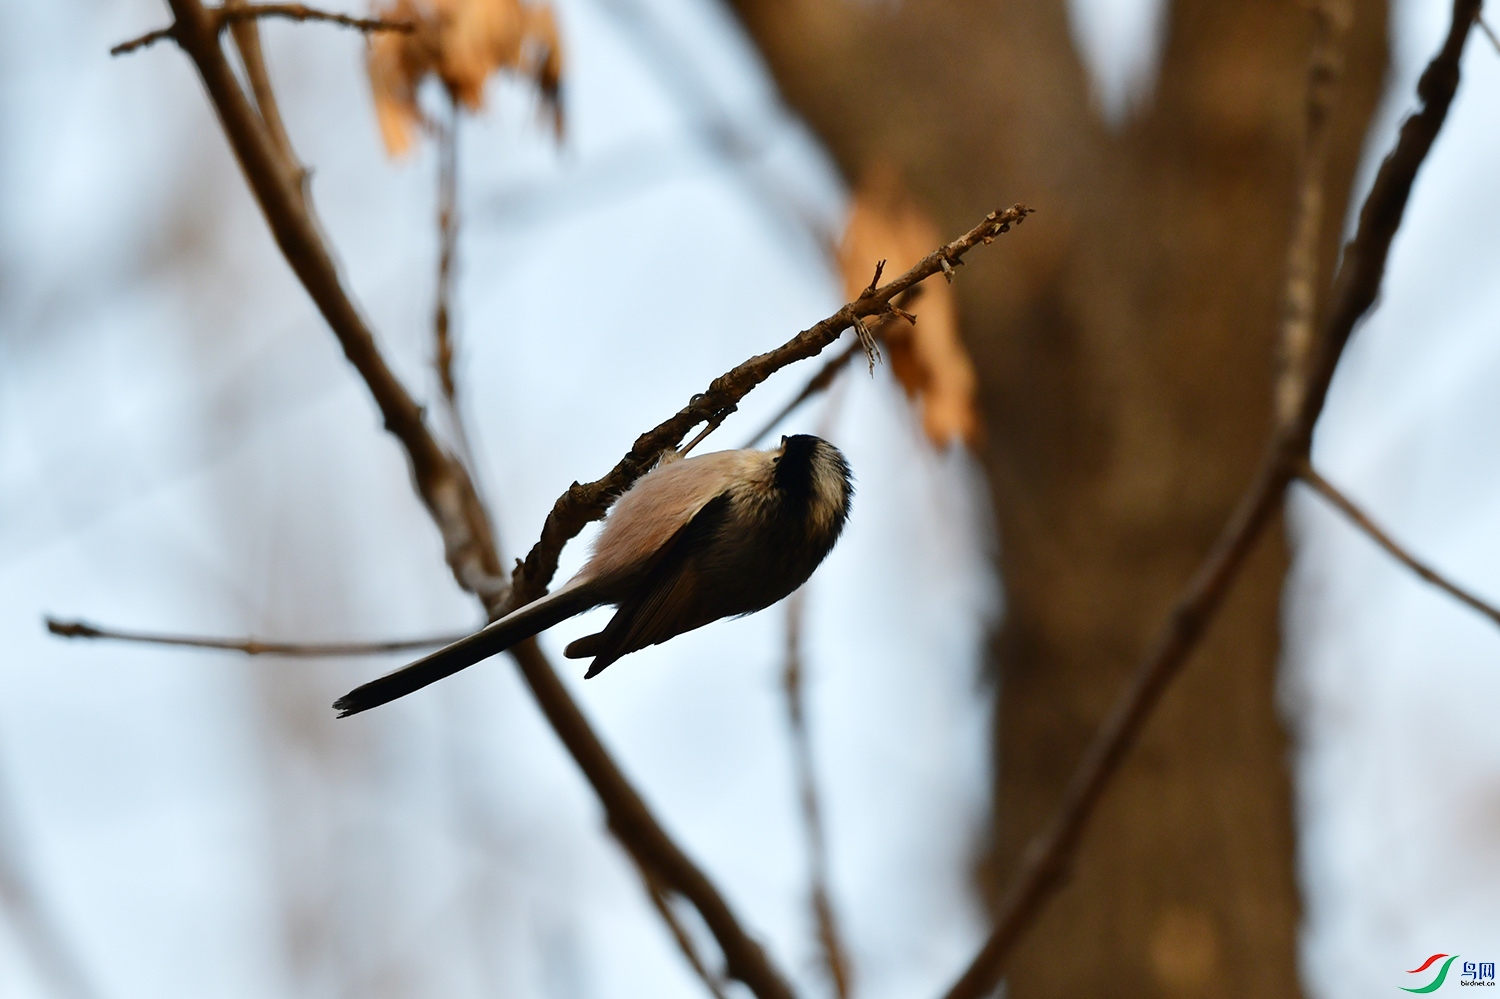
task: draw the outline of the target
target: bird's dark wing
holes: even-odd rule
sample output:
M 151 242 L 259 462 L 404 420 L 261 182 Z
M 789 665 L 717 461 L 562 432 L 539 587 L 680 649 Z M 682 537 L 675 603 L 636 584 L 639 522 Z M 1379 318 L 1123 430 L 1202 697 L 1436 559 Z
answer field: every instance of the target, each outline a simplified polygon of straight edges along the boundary
M 620 603 L 617 612 L 602 632 L 574 644 L 596 655 L 584 677 L 592 677 L 624 655 L 666 640 L 710 622 L 701 590 L 702 556 L 725 523 L 729 506 L 729 496 L 721 494 L 706 505 L 664 545 L 658 558 L 637 590 Z

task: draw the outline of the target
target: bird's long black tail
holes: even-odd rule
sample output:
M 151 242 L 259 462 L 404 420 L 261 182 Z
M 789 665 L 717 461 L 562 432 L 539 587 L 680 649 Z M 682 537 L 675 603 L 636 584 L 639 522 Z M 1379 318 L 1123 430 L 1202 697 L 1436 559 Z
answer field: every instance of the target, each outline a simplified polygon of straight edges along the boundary
M 333 703 L 341 718 L 368 710 L 404 696 L 502 651 L 574 615 L 597 605 L 598 601 L 588 584 L 570 584 L 490 624 L 481 630 L 385 676 L 359 686 Z

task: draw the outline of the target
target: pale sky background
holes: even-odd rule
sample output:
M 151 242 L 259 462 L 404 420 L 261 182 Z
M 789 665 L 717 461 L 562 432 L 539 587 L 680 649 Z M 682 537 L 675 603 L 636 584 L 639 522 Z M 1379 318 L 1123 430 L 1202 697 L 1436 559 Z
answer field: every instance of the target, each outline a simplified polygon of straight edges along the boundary
M 246 996 L 701 996 L 578 775 L 503 658 L 372 715 L 333 724 L 332 697 L 399 660 L 279 663 L 47 638 L 44 612 L 145 628 L 289 638 L 373 638 L 469 627 L 477 610 L 449 581 L 435 532 L 410 490 L 404 459 L 266 233 L 185 58 L 167 47 L 112 61 L 107 47 L 165 19 L 157 2 L 9 2 L 0 53 L 0 614 L 0 835 L 100 999 Z M 837 307 L 840 291 L 818 242 L 840 227 L 845 193 L 814 142 L 784 111 L 734 21 L 707 0 L 562 0 L 570 128 L 560 149 L 539 125 L 526 87 L 497 86 L 487 115 L 465 127 L 459 371 L 482 478 L 510 555 L 531 543 L 553 498 L 574 478 L 592 478 L 712 377 Z M 932 994 L 962 966 L 984 930 L 965 885 L 985 802 L 989 692 L 976 678 L 983 631 L 1000 611 L 976 470 L 962 456 L 933 454 L 884 373 L 853 379 L 832 436 L 849 452 L 860 487 L 849 534 L 810 585 L 809 697 L 832 842 L 835 893 L 868 999 Z M 1296 740 L 1308 994 L 1359 999 L 1391 989 L 1430 952 L 1500 956 L 1500 633 L 1415 580 L 1307 496 L 1293 503 L 1298 556 L 1286 603 L 1290 637 L 1283 695 Z M 1475 590 L 1500 600 L 1500 480 L 1493 441 L 1500 370 L 1500 57 L 1475 35 L 1452 119 L 1419 182 L 1379 311 L 1353 344 L 1317 440 L 1317 463 L 1413 548 Z M 779 689 L 784 614 L 775 609 L 640 653 L 586 685 L 563 663 L 580 701 L 663 819 L 810 994 L 820 986 L 804 902 L 805 872 Z M 428 334 L 434 253 L 431 149 L 393 165 L 380 152 L 361 67 L 361 40 L 334 27 L 270 24 L 265 32 L 284 111 L 350 284 L 407 384 L 431 398 Z M 1160 9 L 1140 0 L 1073 0 L 1077 34 L 1111 116 L 1150 96 Z M 1447 3 L 1402 0 L 1394 21 L 1398 69 L 1375 150 L 1382 151 L 1446 22 Z M 0 912 L 0 996 L 59 994 Z M 805 377 L 797 371 L 760 390 L 714 439 L 733 447 Z M 589 626 L 575 623 L 545 639 L 554 652 Z M 754 313 L 724 308 L 760 288 Z M 807 430 L 823 417 L 814 406 L 790 425 Z

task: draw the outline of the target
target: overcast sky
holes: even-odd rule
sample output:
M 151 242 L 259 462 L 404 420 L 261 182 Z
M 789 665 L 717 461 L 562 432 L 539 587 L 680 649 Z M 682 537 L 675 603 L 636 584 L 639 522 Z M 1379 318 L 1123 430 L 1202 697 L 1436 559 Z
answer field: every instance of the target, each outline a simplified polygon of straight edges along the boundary
M 167 46 L 111 61 L 107 47 L 164 19 L 154 1 L 9 3 L 0 52 L 0 643 L 0 834 L 98 997 L 323 995 L 701 996 L 579 776 L 503 659 L 376 713 L 333 724 L 332 697 L 398 661 L 275 662 L 48 639 L 44 612 L 143 628 L 284 638 L 380 638 L 466 629 L 478 612 L 447 578 L 438 539 L 366 394 L 266 235 L 186 59 Z M 840 304 L 821 242 L 840 228 L 845 193 L 814 141 L 779 107 L 763 71 L 726 12 L 703 0 L 562 0 L 569 128 L 554 144 L 525 86 L 495 86 L 486 115 L 464 127 L 459 374 L 479 472 L 509 556 L 529 545 L 557 493 L 608 468 L 632 440 L 733 364 L 782 340 Z M 884 372 L 850 379 L 837 414 L 812 406 L 788 426 L 828 431 L 850 453 L 859 488 L 849 534 L 809 586 L 809 692 L 819 773 L 827 790 L 835 895 L 868 999 L 930 994 L 954 974 L 983 933 L 966 884 L 986 805 L 989 690 L 976 679 L 982 636 L 1001 610 L 977 471 L 963 455 L 932 453 Z M 1309 497 L 1297 498 L 1283 695 L 1297 744 L 1305 971 L 1311 996 L 1365 999 L 1436 951 L 1500 956 L 1500 633 L 1409 576 Z M 1318 435 L 1316 462 L 1402 539 L 1463 583 L 1500 600 L 1500 472 L 1495 457 L 1500 361 L 1500 56 L 1475 35 L 1452 118 L 1419 182 L 1378 312 L 1353 343 Z M 801 983 L 818 983 L 779 681 L 785 616 L 776 609 L 641 652 L 585 685 L 563 664 L 576 695 L 663 819 Z M 435 248 L 431 149 L 393 165 L 380 150 L 355 36 L 332 27 L 268 25 L 265 33 L 284 110 L 348 281 L 405 382 L 432 399 L 429 334 Z M 1074 0 L 1078 36 L 1112 116 L 1149 97 L 1158 9 L 1135 0 Z M 1447 4 L 1403 0 L 1393 21 L 1398 69 L 1372 149 L 1383 150 L 1446 23 Z M 0 995 L 54 996 L 10 919 L 0 918 Z M 801 372 L 772 380 L 717 434 L 717 446 L 734 446 L 800 384 Z M 578 622 L 543 640 L 552 652 L 590 627 Z

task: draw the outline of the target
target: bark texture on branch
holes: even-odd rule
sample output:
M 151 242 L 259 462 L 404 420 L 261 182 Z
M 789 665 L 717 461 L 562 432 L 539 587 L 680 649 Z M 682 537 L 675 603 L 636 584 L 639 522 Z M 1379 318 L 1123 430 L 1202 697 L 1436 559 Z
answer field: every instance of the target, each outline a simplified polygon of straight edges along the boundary
M 787 97 L 826 142 L 851 181 L 880 161 L 893 161 L 947 228 L 1001 191 L 1044 209 L 1011 253 L 977 262 L 959 288 L 966 334 L 979 369 L 989 444 L 984 456 L 999 522 L 1008 617 L 993 649 L 1002 691 L 995 746 L 999 777 L 995 834 L 980 871 L 987 888 L 1002 889 L 1022 848 L 1056 804 L 1082 748 L 1256 469 L 1271 422 L 1277 329 L 1294 206 L 1312 22 L 1298 5 L 1206 0 L 1172 5 L 1154 102 L 1116 132 L 1098 120 L 1061 4 L 915 0 L 897 6 L 830 0 L 735 0 Z M 1259 549 L 1203 646 L 1205 662 L 1171 690 L 1104 803 L 1065 888 L 1008 964 L 1012 997 L 1091 993 L 1105 981 L 1112 996 L 1295 996 L 1296 901 L 1285 746 L 1274 703 L 1279 594 L 1286 558 L 1279 543 Z M 1317 250 L 1319 282 L 1326 285 L 1364 130 L 1375 105 L 1386 63 L 1384 5 L 1361 0 L 1349 33 L 1343 94 L 1328 128 L 1326 211 Z

